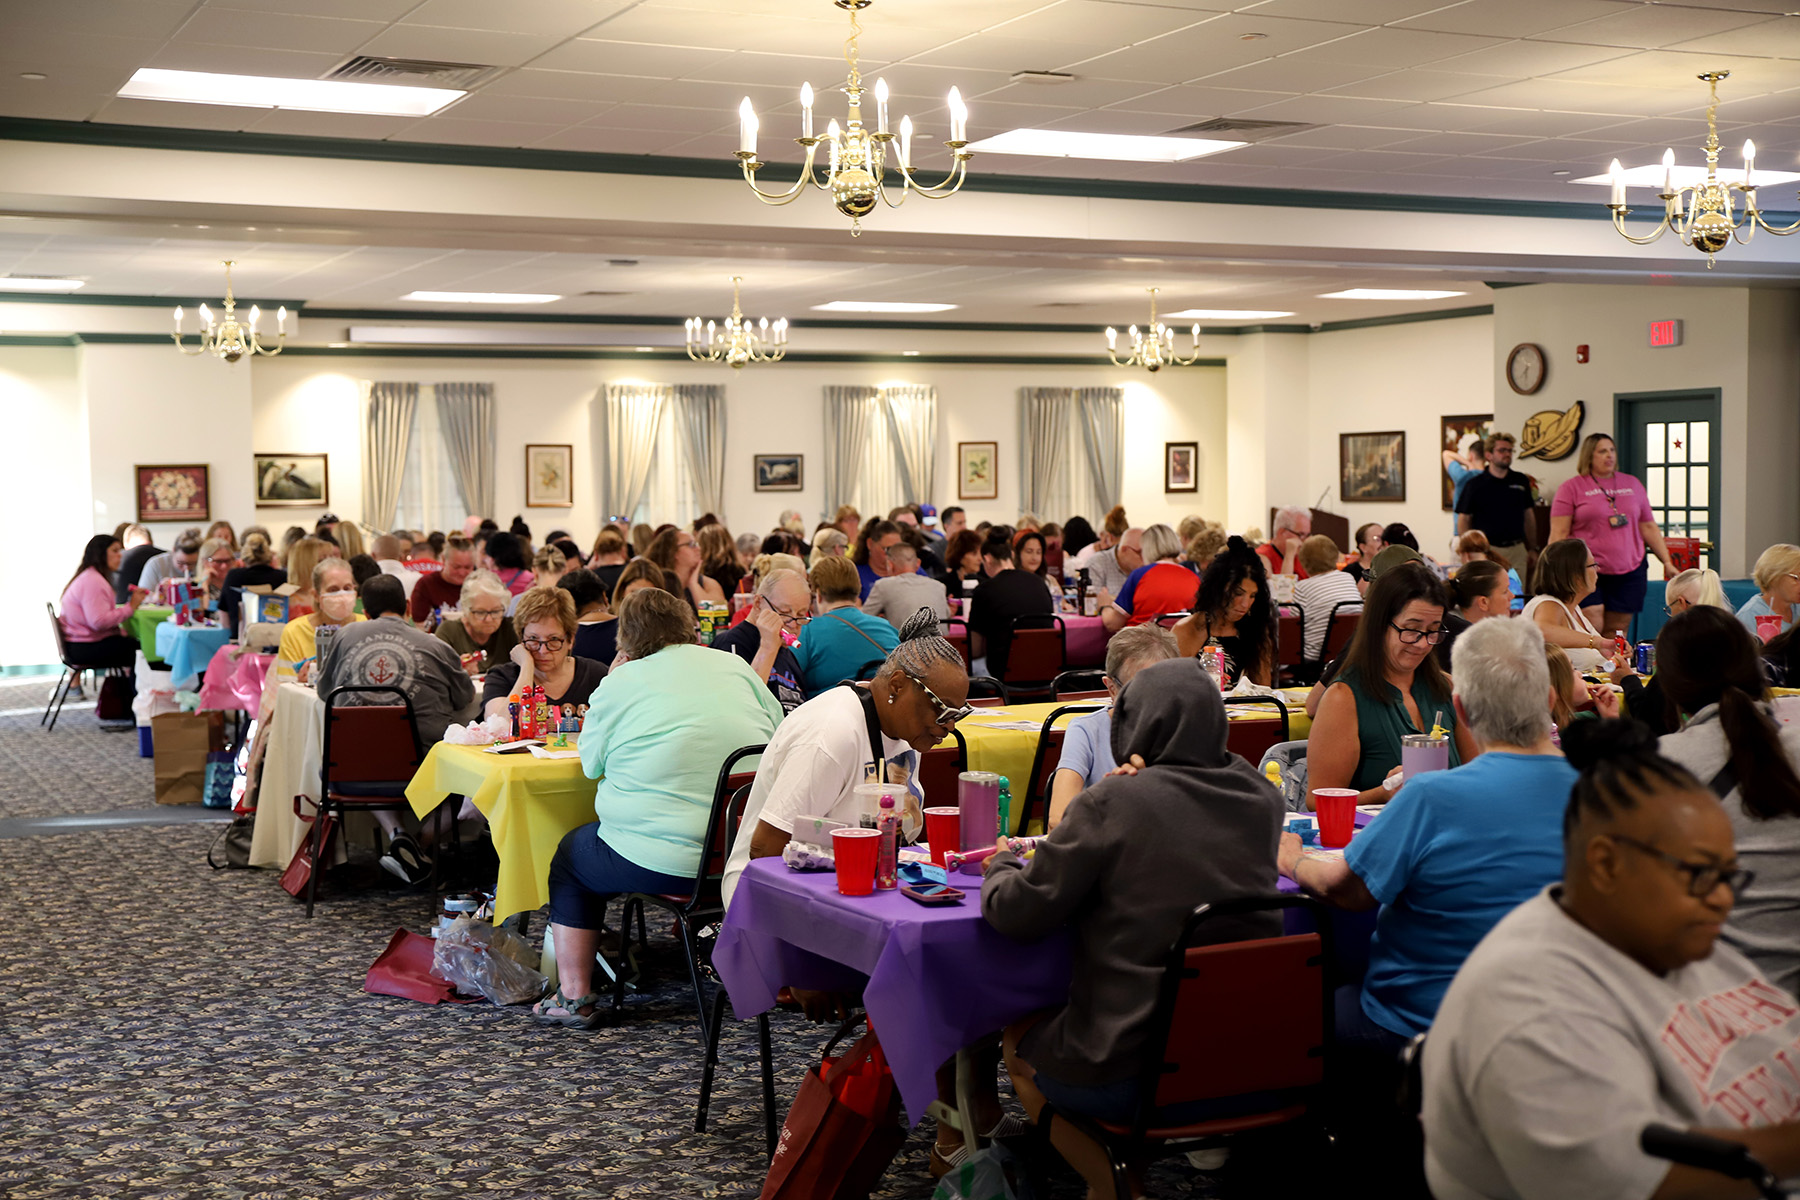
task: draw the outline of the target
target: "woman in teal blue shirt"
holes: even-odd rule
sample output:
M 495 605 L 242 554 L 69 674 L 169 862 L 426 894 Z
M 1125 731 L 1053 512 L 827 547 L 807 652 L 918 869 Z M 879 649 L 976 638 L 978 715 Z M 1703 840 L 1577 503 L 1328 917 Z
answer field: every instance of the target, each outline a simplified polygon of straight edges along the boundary
M 846 557 L 824 558 L 811 570 L 810 581 L 818 599 L 819 614 L 806 625 L 795 651 L 801 670 L 803 688 L 809 699 L 844 680 L 854 679 L 866 664 L 881 662 L 898 644 L 898 633 L 885 618 L 860 611 L 861 581 L 857 568 Z

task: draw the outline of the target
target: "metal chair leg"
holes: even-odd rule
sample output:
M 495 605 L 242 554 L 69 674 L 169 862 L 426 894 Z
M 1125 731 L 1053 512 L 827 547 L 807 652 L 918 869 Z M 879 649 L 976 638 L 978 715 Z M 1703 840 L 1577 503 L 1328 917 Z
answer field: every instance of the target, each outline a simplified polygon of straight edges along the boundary
M 771 1037 L 771 1024 L 769 1014 L 765 1012 L 758 1016 L 758 1034 L 761 1065 L 766 1153 L 771 1162 L 777 1149 L 777 1130 L 775 1116 L 775 1095 Z
M 318 882 L 323 869 L 324 840 L 321 836 L 327 810 L 326 804 L 321 802 L 310 833 L 310 839 L 313 843 L 312 869 L 309 874 L 305 915 L 308 920 L 312 917 L 315 905 Z
M 725 1004 L 727 997 L 724 989 L 720 987 L 715 994 L 710 1035 L 707 1041 L 703 1064 L 703 1072 L 697 1106 L 695 1130 L 698 1134 L 705 1132 L 718 1055 L 718 1050 Z
M 45 717 L 49 720 L 48 731 L 52 732 L 72 684 L 72 673 L 66 665 L 53 691 L 51 699 L 46 705 L 45 716 L 40 718 L 40 727 L 44 725 Z M 54 713 L 50 708 L 54 702 Z
M 677 926 L 681 932 L 684 952 L 696 1001 L 697 1016 L 700 1022 L 703 1045 L 710 1044 L 713 1038 L 702 978 L 698 961 L 698 949 L 692 928 L 686 919 L 677 919 Z

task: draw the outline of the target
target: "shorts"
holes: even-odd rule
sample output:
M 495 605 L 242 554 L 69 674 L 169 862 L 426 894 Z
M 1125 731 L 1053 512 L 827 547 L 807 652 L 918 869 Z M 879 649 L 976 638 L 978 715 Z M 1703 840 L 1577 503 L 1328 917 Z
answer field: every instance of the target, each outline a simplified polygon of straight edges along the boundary
M 1630 614 L 1641 613 L 1647 594 L 1647 561 L 1639 563 L 1634 571 L 1621 574 L 1599 574 L 1595 592 L 1582 599 L 1578 607 L 1587 607 L 1598 603 L 1606 611 Z
M 606 904 L 616 895 L 634 892 L 685 895 L 693 888 L 693 876 L 676 876 L 648 870 L 622 857 L 599 836 L 600 823 L 596 820 L 567 833 L 558 846 L 549 868 L 547 884 L 551 922 L 573 928 L 595 930 L 603 928 Z

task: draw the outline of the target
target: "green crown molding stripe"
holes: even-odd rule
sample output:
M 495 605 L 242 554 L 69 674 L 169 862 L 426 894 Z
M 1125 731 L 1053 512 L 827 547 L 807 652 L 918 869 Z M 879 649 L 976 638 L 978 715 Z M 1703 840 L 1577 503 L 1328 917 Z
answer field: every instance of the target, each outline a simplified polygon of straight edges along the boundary
M 1490 304 L 1417 313 L 1396 314 L 1323 323 L 1317 332 L 1330 332 L 1409 324 L 1429 321 L 1493 315 L 1494 307 Z
M 520 148 L 488 147 L 206 130 L 201 138 L 189 129 L 0 117 L 0 139 L 126 147 L 442 165 L 692 178 L 741 179 L 737 161 Z M 1386 194 L 1328 190 L 1307 190 L 981 174 L 971 174 L 964 190 L 1016 194 L 1220 204 L 1604 221 L 1596 203 Z M 1770 220 L 1789 221 L 1800 215 L 1767 210 Z M 774 163 L 777 173 L 796 164 Z
M 143 295 L 64 293 L 31 293 L 0 290 L 0 303 L 76 305 L 114 307 L 154 307 L 172 309 L 176 306 L 191 308 L 201 303 L 223 305 L 221 296 L 193 298 Z M 261 305 L 265 310 L 265 315 L 272 315 L 275 309 L 285 305 L 295 317 L 306 301 L 291 299 L 265 299 L 252 297 L 238 299 L 238 308 L 246 312 L 251 305 Z

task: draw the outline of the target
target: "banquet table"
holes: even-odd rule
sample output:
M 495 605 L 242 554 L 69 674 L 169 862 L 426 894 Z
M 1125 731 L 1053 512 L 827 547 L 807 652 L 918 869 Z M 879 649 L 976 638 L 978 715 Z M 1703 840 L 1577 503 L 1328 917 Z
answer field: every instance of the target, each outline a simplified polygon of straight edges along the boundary
M 293 799 L 297 794 L 317 799 L 322 761 L 322 727 L 323 701 L 312 687 L 288 681 L 277 688 L 262 765 L 250 856 L 250 866 L 285 869 L 312 826 L 294 814 Z
M 253 715 L 258 713 L 266 677 L 275 660 L 272 654 L 247 653 L 240 647 L 228 644 L 220 647 L 214 654 L 205 671 L 200 692 L 200 709 L 205 710 L 239 710 Z
M 440 743 L 433 746 L 405 792 L 415 814 L 423 821 L 449 795 L 466 795 L 488 821 L 499 867 L 495 898 L 496 923 L 519 912 L 534 911 L 548 902 L 547 874 L 552 855 L 567 832 L 595 820 L 594 802 L 597 782 L 584 776 L 579 758 L 541 759 L 527 752 L 496 754 L 481 748 Z
M 1064 932 L 1032 944 L 1018 943 L 990 928 L 980 914 L 978 877 L 954 874 L 950 881 L 968 894 L 961 904 L 924 907 L 891 890 L 864 897 L 839 896 L 834 872 L 793 872 L 778 857 L 750 861 L 741 877 L 714 950 L 713 963 L 730 995 L 732 1012 L 741 1020 L 771 1009 L 782 986 L 840 988 L 866 977 L 863 1004 L 888 1056 L 909 1122 L 916 1125 L 937 1095 L 935 1070 L 961 1049 L 1036 1010 L 1066 1002 L 1070 974 L 1069 939 Z
M 181 625 L 165 620 L 153 629 L 154 646 L 157 656 L 169 664 L 172 686 L 178 690 L 192 690 L 198 684 L 200 671 L 205 670 L 216 653 L 231 640 L 231 631 L 225 626 Z
M 147 660 L 151 662 L 162 661 L 156 645 L 158 627 L 173 615 L 174 609 L 145 603 L 138 608 L 126 624 L 129 634 L 138 641 Z

